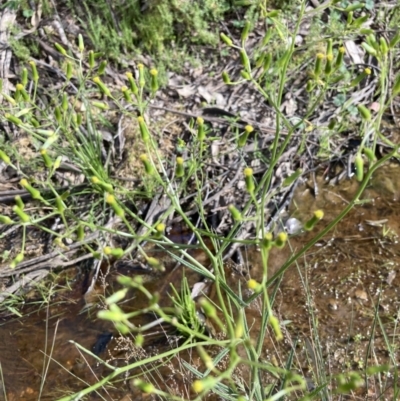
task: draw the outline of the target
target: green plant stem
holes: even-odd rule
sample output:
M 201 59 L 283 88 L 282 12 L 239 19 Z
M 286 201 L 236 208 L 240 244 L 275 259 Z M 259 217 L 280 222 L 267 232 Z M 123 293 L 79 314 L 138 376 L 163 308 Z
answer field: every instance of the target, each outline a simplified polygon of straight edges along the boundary
M 373 146 L 372 150 L 375 152 L 377 142 L 378 138 L 383 136 L 380 133 L 380 129 L 382 121 L 382 117 L 386 110 L 385 104 L 385 100 L 388 95 L 388 91 L 389 87 L 387 80 L 388 74 L 388 60 L 386 56 L 384 56 L 385 60 L 381 65 L 381 70 L 379 76 L 380 88 L 379 105 L 379 109 L 378 114 L 374 122 L 376 135 L 374 137 L 373 142 Z
M 27 225 L 25 223 L 23 226 L 22 236 L 21 253 L 24 253 L 26 242 L 26 229 Z
M 218 262 L 221 260 L 218 251 L 215 256 L 212 251 L 206 245 L 202 236 L 194 225 L 181 208 L 180 201 L 172 184 L 167 177 L 168 176 L 162 164 L 164 175 L 167 179 L 167 183 L 166 192 L 169 196 L 176 212 L 180 215 L 185 223 L 195 235 L 202 250 L 205 252 L 209 259 L 215 273 L 214 278 L 215 286 L 219 303 L 224 315 L 228 329 L 229 334 L 231 338 L 234 336 L 234 328 L 223 296 L 220 283 L 220 277 L 223 277 L 223 266 Z M 203 271 L 205 268 L 197 261 L 191 257 L 191 263 L 193 263 Z M 208 271 L 205 275 L 206 277 L 210 277 L 210 272 Z M 160 158 L 158 151 L 156 155 Z M 185 251 L 185 256 L 189 256 Z

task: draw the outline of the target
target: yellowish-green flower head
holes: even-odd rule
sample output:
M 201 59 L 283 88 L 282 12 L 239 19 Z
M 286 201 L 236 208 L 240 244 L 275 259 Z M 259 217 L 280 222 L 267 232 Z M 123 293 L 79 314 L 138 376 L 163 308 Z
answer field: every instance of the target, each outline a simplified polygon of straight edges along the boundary
M 20 185 L 23 187 L 25 187 L 29 185 L 28 181 L 25 179 L 21 179 L 20 181 Z
M 253 174 L 253 169 L 249 167 L 248 167 L 244 169 L 244 173 L 245 177 L 251 177 Z
M 314 212 L 314 216 L 319 220 L 321 220 L 324 216 L 324 212 L 321 210 L 317 210 Z
M 250 125 L 246 125 L 245 127 L 245 131 L 248 133 L 250 133 L 254 131 L 254 127 Z
M 252 279 L 249 279 L 247 283 L 247 287 L 252 290 L 257 290 L 259 288 L 259 284 L 256 280 Z
M 111 194 L 108 194 L 106 197 L 106 201 L 108 204 L 112 204 L 116 203 L 115 197 Z

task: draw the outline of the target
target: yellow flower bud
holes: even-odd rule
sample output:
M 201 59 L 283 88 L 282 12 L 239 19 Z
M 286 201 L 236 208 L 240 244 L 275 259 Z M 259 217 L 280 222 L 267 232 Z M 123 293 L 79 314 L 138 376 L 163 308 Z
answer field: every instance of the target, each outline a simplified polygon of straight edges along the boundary
M 16 204 L 21 210 L 24 210 L 25 205 L 24 204 L 21 197 L 18 195 L 14 197 Z
M 88 56 L 88 63 L 90 68 L 93 69 L 95 65 L 95 58 L 93 50 L 90 50 Z
M 44 163 L 47 168 L 51 168 L 53 164 L 52 160 L 51 159 L 47 153 L 47 150 L 45 149 L 41 149 L 40 152 L 43 159 Z
M 271 316 L 270 317 L 270 323 L 274 331 L 276 338 L 277 341 L 279 341 L 283 339 L 283 335 L 280 327 L 279 320 L 273 315 Z
M 214 318 L 217 317 L 216 309 L 209 300 L 203 297 L 199 299 L 199 304 L 203 310 L 206 316 L 210 318 Z
M 316 56 L 316 60 L 314 70 L 314 75 L 317 77 L 321 74 L 322 70 L 322 61 L 325 57 L 326 56 L 322 53 L 318 53 Z
M 1 150 L 0 151 L 0 157 L 3 161 L 5 163 L 9 165 L 11 162 L 10 158 L 9 157 L 6 153 Z
M 154 392 L 155 390 L 153 384 L 149 383 L 139 379 L 137 379 L 133 381 L 134 386 L 135 386 L 139 388 L 142 392 L 146 394 L 150 394 Z
M 151 90 L 153 94 L 157 91 L 159 87 L 158 82 L 158 71 L 154 68 L 150 70 L 151 80 Z
M 261 246 L 264 251 L 269 251 L 271 248 L 273 244 L 273 237 L 271 233 L 265 233 L 265 234 L 262 240 L 261 241 Z
M 78 36 L 78 50 L 82 53 L 84 50 L 84 43 L 82 34 L 79 33 Z
M 279 233 L 275 240 L 274 245 L 278 248 L 280 249 L 284 247 L 286 243 L 287 239 L 287 234 L 283 232 L 282 232 L 280 233 Z
M 321 210 L 316 210 L 313 215 L 313 216 L 310 220 L 305 223 L 304 228 L 307 232 L 308 231 L 312 230 L 319 221 L 323 219 L 324 215 L 324 212 Z
M 242 220 L 242 216 L 238 209 L 233 205 L 232 204 L 228 206 L 228 209 L 230 212 L 234 221 L 240 221 Z
M 21 179 L 20 182 L 21 186 L 25 188 L 31 195 L 33 199 L 37 200 L 41 200 L 43 199 L 39 191 L 31 186 L 26 179 Z
M 344 56 L 346 50 L 343 46 L 338 49 L 338 52 L 335 63 L 335 66 L 337 69 L 340 68 L 343 62 Z
M 93 81 L 97 86 L 102 93 L 107 96 L 111 96 L 111 92 L 110 91 L 106 86 L 101 80 L 99 76 L 97 76 L 93 78 Z
M 34 82 L 37 82 L 39 79 L 39 77 L 35 62 L 31 60 L 29 63 L 31 67 L 32 78 Z
M 60 44 L 56 43 L 54 45 L 59 52 L 63 55 L 66 56 L 67 54 L 66 50 L 60 45 Z
M 18 264 L 22 262 L 24 258 L 24 254 L 22 252 L 18 254 L 11 263 L 10 266 L 11 269 L 15 268 Z
M 250 125 L 246 125 L 245 127 L 245 131 L 248 133 L 250 133 L 254 131 L 254 127 Z
M 148 130 L 147 126 L 143 117 L 141 116 L 140 115 L 137 119 L 137 121 L 138 121 L 142 139 L 146 144 L 148 142 L 150 138 L 150 134 Z
M 12 210 L 15 212 L 23 223 L 27 223 L 30 222 L 30 216 L 28 215 L 21 209 L 16 205 L 15 205 Z
M 200 380 L 195 380 L 192 385 L 192 389 L 197 393 L 199 393 L 203 391 L 204 387 L 203 382 Z
M 142 154 L 141 156 L 140 154 L 140 159 L 142 162 L 145 168 L 146 173 L 148 174 L 152 174 L 153 172 L 153 168 L 151 162 L 149 160 L 147 155 L 146 154 Z
M 157 233 L 156 236 L 157 238 L 161 238 L 164 234 L 166 228 L 165 224 L 161 223 L 157 224 L 155 228 L 156 228 Z
M 145 259 L 149 265 L 156 270 L 161 272 L 165 271 L 165 268 L 163 264 L 157 259 L 153 257 L 149 257 Z
M 9 217 L 8 216 L 0 215 L 0 222 L 1 224 L 5 224 L 7 225 L 12 224 L 14 223 L 12 219 Z
M 184 159 L 181 157 L 177 157 L 176 160 L 176 168 L 175 173 L 176 177 L 180 177 L 179 178 L 184 176 Z
M 261 287 L 261 285 L 254 279 L 250 279 L 249 281 L 248 279 L 247 286 L 248 288 L 256 292 L 259 292 Z
M 112 194 L 107 194 L 106 197 L 106 201 L 109 205 L 110 204 L 114 211 L 117 216 L 122 218 L 124 215 L 124 211 L 119 205 L 115 198 Z
M 144 67 L 144 65 L 140 63 L 137 66 L 139 73 L 139 84 L 140 88 L 143 88 L 145 85 Z
M 250 168 L 248 167 L 244 169 L 245 180 L 246 186 L 247 191 L 251 194 L 253 194 L 255 189 L 255 186 L 253 176 L 253 170 Z
M 197 137 L 199 141 L 203 141 L 205 138 L 205 134 L 204 119 L 198 116 L 196 121 L 198 126 L 197 133 Z
M 112 248 L 107 246 L 106 248 L 105 246 L 103 250 L 106 255 L 110 255 L 115 257 L 118 258 L 122 257 L 124 254 L 124 252 L 122 248 Z
M 107 61 L 103 60 L 100 64 L 97 72 L 99 76 L 104 74 L 107 64 Z
M 226 84 L 230 84 L 231 82 L 231 80 L 228 73 L 225 71 L 223 71 L 222 74 L 222 78 L 224 83 Z
M 131 101 L 130 92 L 127 86 L 123 86 L 121 89 L 122 92 L 125 100 L 129 102 Z
M 364 174 L 364 162 L 361 154 L 357 153 L 354 163 L 355 163 L 356 175 L 357 181 L 361 182 L 363 180 Z
M 226 35 L 223 33 L 221 33 L 220 36 L 223 42 L 229 46 L 232 46 L 233 44 L 232 40 Z

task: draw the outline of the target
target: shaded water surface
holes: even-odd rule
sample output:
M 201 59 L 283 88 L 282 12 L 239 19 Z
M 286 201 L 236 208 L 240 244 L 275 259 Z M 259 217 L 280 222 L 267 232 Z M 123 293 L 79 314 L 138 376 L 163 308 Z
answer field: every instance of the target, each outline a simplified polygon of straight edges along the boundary
M 293 368 L 308 377 L 311 387 L 321 384 L 321 371 L 330 374 L 353 369 L 362 371 L 365 367 L 384 363 L 399 364 L 396 353 L 389 359 L 388 343 L 396 347 L 399 342 L 397 329 L 400 304 L 399 290 L 400 286 L 400 245 L 397 238 L 400 228 L 400 172 L 398 166 L 389 165 L 377 171 L 360 202 L 341 223 L 286 272 L 277 291 L 274 306 L 275 313 L 284 324 L 284 341 L 277 343 L 272 335 L 268 335 L 264 345 L 265 352 L 264 359 L 278 366 L 284 366 L 289 352 L 295 347 Z M 82 285 L 85 276 L 76 268 L 65 273 L 58 286 L 65 284 L 65 289 L 57 291 L 51 299 L 52 305 L 29 306 L 22 312 L 28 314 L 21 319 L 2 321 L 0 328 L 0 359 L 3 377 L 0 387 L 0 400 L 37 400 L 41 394 L 41 400 L 52 400 L 96 382 L 109 371 L 93 357 L 81 352 L 70 340 L 77 342 L 114 366 L 124 366 L 128 363 L 164 350 L 179 339 L 172 334 L 168 336 L 169 344 L 163 332 L 167 327 L 159 327 L 147 338 L 143 350 L 134 346 L 131 338 L 117 335 L 111 323 L 96 319 L 96 313 L 102 305 L 93 297 L 83 296 Z M 347 180 L 333 188 L 317 177 L 317 196 L 313 180 L 297 189 L 290 213 L 302 221 L 309 219 L 313 210 L 324 209 L 325 217 L 315 232 L 297 235 L 290 240 L 290 247 L 270 255 L 270 270 L 272 275 L 293 252 L 300 249 L 321 227 L 332 219 L 346 206 L 359 186 L 355 180 Z M 160 364 L 145 378 L 180 396 L 190 397 L 190 382 L 194 379 L 182 366 L 183 359 L 195 366 L 201 366 L 200 358 L 193 352 Z M 182 277 L 182 268 L 165 255 L 166 272 L 157 276 L 148 276 L 148 290 L 161 292 L 161 303 L 169 303 L 167 294 L 170 281 L 178 287 Z M 102 390 L 100 394 L 92 394 L 89 399 L 126 400 L 142 399 L 142 395 L 132 387 L 130 377 L 121 377 L 119 381 Z M 370 378 L 357 394 L 351 394 L 348 399 L 368 395 L 372 398 L 390 399 L 394 381 L 385 379 L 379 385 Z M 253 248 L 244 249 L 245 269 L 253 278 L 258 278 L 261 270 L 259 251 Z M 144 274 L 130 265 L 120 264 L 119 268 L 113 266 L 107 280 L 107 292 L 117 289 L 115 278 L 118 274 Z M 258 302 L 254 302 L 247 310 L 247 319 L 255 339 L 259 329 L 260 315 Z M 147 300 L 134 293 L 129 293 L 124 306 L 127 311 L 146 306 Z M 228 265 L 225 272 L 233 291 L 246 281 Z M 185 272 L 191 285 L 200 280 L 197 274 Z M 203 263 L 207 263 L 205 255 L 195 250 L 193 255 Z M 237 379 L 248 380 L 248 372 L 241 370 Z M 140 324 L 154 320 L 153 316 L 145 316 Z M 104 293 L 104 286 L 99 286 L 97 293 Z M 86 307 L 89 300 L 92 308 Z

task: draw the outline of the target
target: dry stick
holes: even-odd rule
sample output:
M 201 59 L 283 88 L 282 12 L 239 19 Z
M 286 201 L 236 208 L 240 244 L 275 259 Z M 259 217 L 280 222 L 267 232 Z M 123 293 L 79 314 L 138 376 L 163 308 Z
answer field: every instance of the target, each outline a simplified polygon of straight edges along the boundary
M 15 269 L 12 269 L 6 266 L 6 268 L 0 273 L 0 277 L 7 277 L 11 275 L 18 274 L 28 271 L 24 269 L 33 265 L 33 269 L 40 264 L 42 267 L 44 262 L 49 263 L 48 261 L 53 258 L 64 256 L 64 253 L 58 250 L 50 253 L 46 255 L 44 255 L 19 263 Z M 83 241 L 72 244 L 69 246 L 69 250 L 74 249 L 98 237 L 99 232 L 96 232 Z
M 37 271 L 37 266 L 35 266 L 35 271 L 27 273 L 20 279 L 7 288 L 6 290 L 0 293 L 0 303 L 20 289 L 26 286 L 26 285 L 38 282 L 48 275 L 48 270 L 41 269 Z
M 9 37 L 11 29 L 14 25 L 14 22 L 16 18 L 16 10 L 12 7 L 7 7 L 7 2 L 0 12 L 0 79 L 2 83 L 2 93 L 9 95 L 11 87 L 8 77 L 11 76 L 9 72 L 12 54 L 12 51 L 9 45 Z M 1 124 L 2 129 L 6 132 L 6 135 L 10 138 L 12 138 L 13 126 L 8 122 L 6 121 Z M 2 103 L 3 97 L 0 92 L 0 104 Z
M 50 268 L 62 268 L 77 264 L 78 263 L 88 259 L 93 258 L 93 256 L 90 252 L 86 254 L 81 256 L 74 259 L 68 259 L 64 261 L 59 257 L 54 258 L 50 261 L 45 261 L 41 263 L 35 264 L 29 267 L 24 268 L 12 273 L 18 275 L 24 274 L 34 272 L 38 269 L 44 268 L 48 274 Z M 76 250 L 73 251 L 65 252 L 62 256 L 66 258 L 76 253 Z M 32 262 L 35 259 L 31 259 Z M 9 277 L 12 274 L 8 274 Z M 8 292 L 9 287 L 6 292 Z
M 170 199 L 166 195 L 162 194 L 157 194 L 151 203 L 145 218 L 144 221 L 151 227 L 156 221 L 156 219 L 170 207 L 171 203 Z M 137 233 L 138 237 L 142 237 L 148 229 L 146 226 L 142 226 Z
M 239 169 L 238 169 L 235 175 L 230 182 L 225 185 L 222 189 L 215 194 L 208 198 L 204 200 L 203 205 L 204 206 L 208 205 L 210 203 L 230 190 L 236 181 L 238 181 L 241 174 L 241 170 Z M 186 201 L 193 197 L 194 197 L 198 194 L 194 193 L 182 199 L 182 201 Z M 196 213 L 196 209 L 185 213 L 188 216 L 192 215 Z M 181 217 L 177 217 L 172 220 L 172 222 L 176 222 L 181 220 Z
M 8 95 L 10 91 L 10 84 L 8 78 L 10 76 L 9 71 L 12 53 L 11 49 L 9 45 L 9 38 L 11 27 L 13 27 L 16 16 L 16 10 L 12 10 L 14 8 L 5 6 L 1 12 L 0 19 L 0 45 L 1 43 L 0 52 L 0 78 L 2 81 L 2 92 Z M 2 97 L 0 94 L 0 102 L 2 101 Z
M 89 235 L 83 240 L 72 244 L 68 246 L 68 250 L 65 252 L 58 250 L 52 252 L 46 255 L 44 255 L 19 263 L 15 269 L 12 269 L 6 266 L 5 270 L 0 273 L 0 277 L 7 277 L 11 275 L 22 273 L 22 269 L 35 265 L 32 267 L 37 267 L 40 262 L 41 266 L 45 261 L 47 264 L 50 259 L 58 257 L 67 259 L 66 256 L 70 254 L 74 250 L 75 250 L 83 245 L 91 242 L 99 237 L 101 232 L 102 231 L 98 230 L 97 231 Z M 103 227 L 107 228 L 112 227 L 115 223 L 117 219 L 113 218 Z M 69 265 L 69 260 L 66 261 Z
M 193 114 L 195 113 L 184 112 L 169 108 L 152 105 L 150 103 L 149 107 L 153 109 L 161 110 L 175 114 L 195 119 L 200 115 L 204 120 L 217 123 L 223 124 L 227 124 L 227 120 L 223 118 L 210 116 L 204 113 L 204 111 L 200 110 L 199 113 Z M 229 122 L 232 126 L 242 128 L 246 125 L 251 125 L 261 131 L 275 134 L 276 129 L 256 122 L 251 120 L 241 121 L 242 122 L 233 123 Z M 221 109 L 221 114 L 234 118 L 236 116 L 229 112 L 225 111 Z M 281 130 L 282 135 L 287 135 L 288 133 L 287 131 Z

